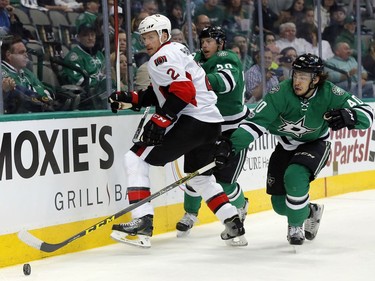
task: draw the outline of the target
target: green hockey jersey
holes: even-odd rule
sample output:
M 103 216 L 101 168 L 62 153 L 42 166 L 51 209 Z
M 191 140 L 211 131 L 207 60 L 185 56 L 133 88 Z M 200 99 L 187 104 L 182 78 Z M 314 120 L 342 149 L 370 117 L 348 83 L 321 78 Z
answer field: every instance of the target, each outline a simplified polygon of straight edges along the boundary
M 244 103 L 244 99 L 245 87 L 243 70 L 241 61 L 235 53 L 229 50 L 224 50 L 216 53 L 207 60 L 204 57 L 200 51 L 194 54 L 194 58 L 203 68 L 212 87 L 218 97 L 217 106 L 225 121 L 223 124 L 222 129 L 224 131 L 237 128 L 240 121 L 244 119 L 248 114 L 248 110 Z
M 352 95 L 328 81 L 318 88 L 310 98 L 305 99 L 295 95 L 292 86 L 292 79 L 287 79 L 274 88 L 260 101 L 246 120 L 233 134 L 231 138 L 234 148 L 236 152 L 248 147 L 250 143 L 265 133 L 270 133 L 277 136 L 278 140 L 286 150 L 293 150 L 300 144 L 313 141 L 319 139 L 327 139 L 329 136 L 329 129 L 328 124 L 323 117 L 324 113 L 332 109 L 349 108 L 356 110 L 358 121 L 354 129 L 367 129 L 372 125 L 373 119 L 373 111 L 372 107 L 364 103 L 358 98 Z
M 104 70 L 105 64 L 105 58 L 102 52 L 97 51 L 95 55 L 90 54 L 84 50 L 80 46 L 76 46 L 72 48 L 64 58 L 65 62 L 72 64 L 82 69 L 88 74 L 89 78 L 89 84 L 91 88 L 96 87 L 105 79 L 105 74 Z M 63 75 L 67 83 L 75 84 L 80 86 L 84 82 L 84 78 L 82 74 L 67 67 L 63 68 Z
M 41 97 L 45 97 L 49 99 L 52 99 L 51 94 L 44 86 L 43 84 L 36 76 L 33 72 L 26 68 L 22 69 L 23 70 L 18 71 L 12 66 L 6 62 L 4 60 L 2 63 L 2 76 L 3 78 L 10 77 L 15 81 L 16 85 L 18 85 L 30 90 L 36 93 Z

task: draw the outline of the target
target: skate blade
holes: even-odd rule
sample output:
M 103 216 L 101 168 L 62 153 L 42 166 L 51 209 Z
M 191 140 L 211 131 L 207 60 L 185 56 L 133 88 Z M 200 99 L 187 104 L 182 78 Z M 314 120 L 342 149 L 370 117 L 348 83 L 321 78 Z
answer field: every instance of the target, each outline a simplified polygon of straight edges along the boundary
M 177 230 L 176 234 L 177 238 L 183 238 L 188 236 L 190 232 L 190 229 L 186 231 L 183 231 Z
M 236 247 L 240 247 L 247 246 L 248 244 L 248 242 L 244 235 L 233 238 L 229 239 L 230 240 L 225 240 L 225 243 L 229 246 Z
M 150 248 L 151 246 L 150 236 L 141 235 L 131 236 L 119 231 L 113 230 L 110 236 L 110 237 L 116 241 L 122 243 L 133 246 L 144 248 Z

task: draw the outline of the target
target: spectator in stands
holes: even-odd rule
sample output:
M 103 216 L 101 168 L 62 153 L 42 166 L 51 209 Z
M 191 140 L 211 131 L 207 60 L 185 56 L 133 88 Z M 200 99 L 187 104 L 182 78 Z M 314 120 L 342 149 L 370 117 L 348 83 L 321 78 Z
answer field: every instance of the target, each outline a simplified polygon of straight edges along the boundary
M 35 112 L 54 111 L 54 105 L 53 94 L 47 90 L 41 81 L 37 78 L 35 74 L 26 67 L 29 61 L 26 47 L 23 42 L 21 37 L 16 36 L 7 41 L 4 41 L 1 47 L 1 60 L 3 83 L 2 87 L 6 90 L 4 93 L 4 108 L 7 113 L 20 113 Z
M 363 66 L 368 73 L 368 79 L 374 81 L 375 79 L 375 40 L 371 39 L 373 40 L 370 41 L 369 48 L 367 55 L 362 59 Z
M 312 45 L 304 39 L 302 38 L 297 38 L 296 35 L 296 27 L 295 23 L 291 22 L 287 22 L 280 25 L 280 37 L 276 42 L 276 44 L 279 48 L 281 50 L 287 47 L 292 47 L 296 49 L 298 55 L 304 54 L 306 53 L 310 53 L 312 49 Z
M 176 28 L 171 30 L 171 37 L 170 41 L 173 42 L 177 42 L 183 44 L 187 46 L 187 44 L 183 33 L 180 29 Z
M 55 4 L 60 6 L 64 6 L 68 7 L 68 10 L 71 10 L 75 12 L 83 12 L 83 3 L 75 0 L 54 0 Z
M 82 104 L 83 108 L 80 109 L 103 109 L 107 108 L 106 102 L 108 97 L 101 96 L 105 90 L 105 72 L 104 74 L 105 61 L 104 54 L 95 47 L 96 41 L 96 28 L 88 24 L 83 24 L 78 27 L 78 32 L 77 37 L 78 45 L 74 47 L 68 52 L 64 58 L 64 61 L 68 64 L 74 66 L 71 68 L 65 67 L 62 74 L 67 83 L 78 85 L 86 89 L 86 94 L 91 95 L 91 90 L 97 97 L 90 99 L 90 103 Z M 86 80 L 86 76 L 88 77 L 88 81 Z M 81 71 L 77 71 L 78 68 Z
M 192 41 L 193 45 L 191 49 L 191 51 L 195 51 L 199 50 L 199 42 L 197 30 L 196 26 L 193 22 L 191 27 L 192 33 Z M 185 23 L 182 28 L 182 31 L 184 35 L 185 40 L 186 38 L 187 43 L 189 43 L 189 36 L 188 25 L 189 24 Z
M 132 37 L 131 35 L 132 41 L 132 49 L 133 53 L 136 53 L 144 49 L 144 46 L 141 39 L 140 35 L 138 31 L 138 27 L 141 21 L 151 14 L 147 13 L 149 12 L 141 12 L 134 18 L 133 18 L 131 27 L 132 31 Z
M 156 14 L 160 12 L 159 10 L 159 6 L 157 1 L 153 0 L 144 0 L 142 6 L 142 12 L 146 12 L 147 14 L 152 15 Z
M 357 58 L 357 44 L 359 38 L 359 40 L 361 39 L 356 36 L 356 19 L 352 16 L 347 16 L 344 22 L 344 28 L 342 32 L 337 36 L 335 41 L 335 45 L 339 42 L 346 42 L 352 50 L 352 55 Z M 360 41 L 361 45 L 362 56 L 363 55 L 365 55 L 367 50 L 366 50 L 364 45 L 362 41 Z
M 289 78 L 291 78 L 292 72 L 292 64 L 297 57 L 298 57 L 296 49 L 292 47 L 287 47 L 283 49 L 282 49 L 280 53 L 279 64 L 280 72 L 277 73 L 278 77 L 278 79 L 280 82 Z
M 88 24 L 89 25 L 94 25 L 97 19 L 99 12 L 99 6 L 100 8 L 99 0 L 84 0 L 83 3 L 84 12 L 79 15 L 76 20 L 75 24 L 77 28 L 82 25 Z
M 199 14 L 195 17 L 195 21 L 196 29 L 197 34 L 200 34 L 204 28 L 211 26 L 211 24 L 210 20 L 208 16 L 204 14 Z
M 109 30 L 110 42 L 112 42 L 114 40 L 115 28 L 114 7 L 112 7 L 109 12 Z M 124 24 L 125 16 L 121 7 L 118 7 L 118 26 L 119 30 Z M 101 24 L 101 28 L 103 28 L 102 26 L 102 22 Z
M 224 12 L 222 7 L 219 3 L 219 0 L 205 0 L 203 4 L 198 6 L 195 12 L 195 16 L 201 15 L 205 15 L 209 18 L 211 26 L 221 26 L 224 18 Z M 200 31 L 197 24 L 198 32 L 200 35 Z
M 264 46 L 269 49 L 272 53 L 273 58 L 272 60 L 271 69 L 273 69 L 275 71 L 279 68 L 278 61 L 280 54 L 280 49 L 277 47 L 276 42 L 276 36 L 275 34 L 270 32 L 266 32 L 264 35 Z
M 314 8 L 309 6 L 310 7 L 305 7 L 304 12 L 304 16 L 301 20 L 296 22 L 297 30 L 297 32 L 302 23 L 303 24 L 309 24 L 309 25 L 317 27 L 317 26 L 314 19 L 315 15 L 314 14 Z
M 297 35 L 298 37 L 303 38 L 310 43 L 311 43 L 312 47 L 310 53 L 314 54 L 320 57 L 320 58 L 324 60 L 326 60 L 333 57 L 335 55 L 334 54 L 328 41 L 324 40 L 321 40 L 321 42 L 318 42 L 318 29 L 319 28 L 315 27 L 314 23 L 311 24 L 307 23 L 303 23 L 298 30 Z M 321 46 L 322 53 L 321 56 L 319 56 L 319 46 Z
M 172 29 L 176 29 L 176 28 L 181 30 L 185 20 L 184 18 L 183 7 L 182 2 L 179 0 L 173 0 L 172 2 L 168 4 L 166 12 L 166 16 L 170 19 L 171 23 L 171 27 Z
M 116 53 L 111 53 L 110 57 L 111 65 L 111 73 L 113 85 L 113 89 L 117 90 L 117 86 L 119 86 L 121 91 L 128 91 L 128 75 L 127 62 L 127 58 L 125 54 L 121 52 L 119 54 L 120 59 L 119 64 L 119 70 L 120 72 L 118 76 L 116 71 L 117 67 L 116 57 Z M 119 83 L 117 80 L 119 77 Z
M 4 36 L 10 34 L 14 35 L 18 35 L 25 39 L 29 38 L 29 34 L 24 30 L 23 25 L 15 14 L 14 11 L 14 7 L 9 4 L 9 0 L 1 0 L 0 3 L 0 36 Z
M 287 9 L 280 12 L 277 22 L 278 25 L 284 23 L 288 22 L 292 22 L 298 25 L 302 20 L 305 16 L 305 13 L 304 0 L 294 0 L 291 6 Z
M 269 7 L 278 17 L 280 13 L 280 12 L 287 9 L 292 6 L 293 2 L 293 0 L 282 0 L 284 1 L 276 0 L 267 0 L 269 3 Z
M 262 9 L 263 27 L 265 32 L 271 32 L 276 34 L 280 33 L 279 32 L 278 26 L 274 23 L 276 23 L 278 19 L 278 15 L 270 8 L 269 4 L 269 0 L 262 0 Z M 253 29 L 255 33 L 259 33 L 259 20 L 257 3 L 256 1 L 254 11 L 252 16 L 253 22 Z
M 327 40 L 330 44 L 332 49 L 335 45 L 336 37 L 344 30 L 344 26 L 346 17 L 346 12 L 344 8 L 340 6 L 335 7 L 337 8 L 332 9 L 330 14 L 331 14 L 330 24 L 324 28 L 324 30 L 322 34 L 322 40 Z
M 362 91 L 362 98 L 374 98 L 373 81 L 367 81 L 368 77 L 367 71 L 361 66 L 361 78 L 358 77 L 358 63 L 352 55 L 352 51 L 349 45 L 345 42 L 340 42 L 335 45 L 334 50 L 334 57 L 326 61 L 327 66 L 326 70 L 329 76 L 328 77 L 329 80 L 345 90 L 352 93 L 358 97 L 358 91 L 359 79 L 361 79 Z M 335 69 L 330 68 L 329 66 L 333 66 Z M 349 82 L 348 76 L 351 80 Z M 336 69 L 340 70 L 342 71 L 337 71 Z
M 149 86 L 151 82 L 147 66 L 149 58 L 149 55 L 144 51 L 142 51 L 138 53 L 140 54 L 142 58 L 138 60 L 136 60 L 138 69 L 137 69 L 135 77 L 135 84 L 134 88 L 136 92 L 140 90 L 145 89 Z
M 338 4 L 337 6 L 336 0 L 318 0 L 321 1 L 320 22 L 321 20 L 321 31 L 323 32 L 326 27 L 330 24 L 331 14 L 332 11 L 337 8 Z M 315 18 L 315 22 L 318 27 L 318 6 L 315 6 L 315 12 L 314 10 Z
M 262 78 L 262 74 L 261 55 L 260 51 L 255 52 L 254 57 L 255 64 L 248 70 L 245 73 L 246 90 L 245 95 L 245 103 L 256 103 L 263 98 L 263 93 L 268 93 L 273 87 L 277 86 L 278 82 L 277 77 L 271 68 L 272 60 L 273 59 L 271 50 L 264 48 L 264 61 L 265 73 L 266 89 L 263 88 Z
M 228 45 L 228 49 L 231 50 L 238 55 L 238 56 L 241 61 L 241 54 L 239 45 L 238 45 L 234 43 L 229 43 Z
M 224 0 L 224 16 L 222 24 L 223 29 L 226 31 L 227 41 L 231 41 L 234 35 L 241 32 L 247 33 L 250 28 L 250 22 L 249 15 L 247 11 L 243 9 L 241 0 Z
M 55 0 L 37 0 L 38 6 L 45 8 L 47 10 L 56 10 L 66 12 L 72 12 L 73 10 L 73 9 L 64 3 L 63 5 L 57 4 L 56 5 Z
M 249 52 L 249 43 L 247 37 L 241 34 L 236 34 L 233 39 L 233 43 L 237 44 L 240 48 L 241 56 L 241 60 L 243 67 L 244 72 L 248 70 L 254 63 Z

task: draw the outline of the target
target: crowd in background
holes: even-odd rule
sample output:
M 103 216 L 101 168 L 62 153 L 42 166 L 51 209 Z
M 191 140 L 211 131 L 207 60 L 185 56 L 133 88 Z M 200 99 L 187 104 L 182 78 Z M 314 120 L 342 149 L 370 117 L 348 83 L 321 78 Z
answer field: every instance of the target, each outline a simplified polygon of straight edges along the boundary
M 0 0 L 0 35 L 3 42 L 1 50 L 4 108 L 4 113 L 18 113 L 52 111 L 107 109 L 106 66 L 111 66 L 110 74 L 112 89 L 128 90 L 130 86 L 136 90 L 144 88 L 149 84 L 147 69 L 148 56 L 144 49 L 137 29 L 139 24 L 146 16 L 158 13 L 166 15 L 172 23 L 172 40 L 187 45 L 192 52 L 200 49 L 199 34 L 206 26 L 220 26 L 225 30 L 227 39 L 226 47 L 237 53 L 242 62 L 246 85 L 245 103 L 254 103 L 260 100 L 264 94 L 281 81 L 290 77 L 291 65 L 295 58 L 304 53 L 312 53 L 321 56 L 325 63 L 330 80 L 344 89 L 364 98 L 374 98 L 375 61 L 374 20 L 375 1 L 362 1 L 359 16 L 354 1 L 320 0 L 320 12 L 316 0 L 261 0 L 261 8 L 256 0 L 190 0 L 191 26 L 188 26 L 186 1 L 176 0 L 155 0 L 131 1 L 131 37 L 127 39 L 124 2 L 119 2 L 118 19 L 114 17 L 113 0 L 108 0 L 108 17 L 110 44 L 110 63 L 106 64 L 102 6 L 100 0 L 12 0 Z M 37 24 L 33 15 L 36 10 L 49 16 L 50 24 Z M 120 55 L 117 61 L 114 33 L 116 23 L 119 27 L 118 43 Z M 134 78 L 129 82 L 128 76 L 130 61 Z M 131 40 L 131 53 L 127 49 L 127 40 Z M 66 23 L 58 18 L 58 13 L 65 17 Z M 263 21 L 259 22 L 260 9 Z M 356 35 L 360 25 L 360 37 Z M 129 52 L 132 56 L 131 60 L 126 56 Z M 52 82 L 50 76 L 57 76 Z

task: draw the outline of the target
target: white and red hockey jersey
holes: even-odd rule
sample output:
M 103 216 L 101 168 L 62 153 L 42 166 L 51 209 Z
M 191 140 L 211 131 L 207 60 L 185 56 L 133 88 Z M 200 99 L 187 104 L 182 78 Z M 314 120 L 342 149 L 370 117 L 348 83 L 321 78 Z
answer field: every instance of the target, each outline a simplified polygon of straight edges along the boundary
M 216 94 L 212 91 L 204 70 L 196 63 L 186 46 L 176 42 L 168 42 L 160 47 L 160 49 L 148 60 L 148 71 L 150 76 L 153 89 L 157 97 L 160 107 L 162 107 L 167 97 L 167 91 L 172 93 L 189 104 L 178 114 L 189 115 L 203 122 L 216 123 L 224 121 L 216 105 L 217 99 Z

